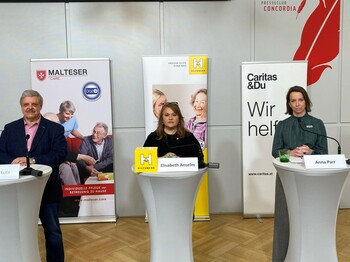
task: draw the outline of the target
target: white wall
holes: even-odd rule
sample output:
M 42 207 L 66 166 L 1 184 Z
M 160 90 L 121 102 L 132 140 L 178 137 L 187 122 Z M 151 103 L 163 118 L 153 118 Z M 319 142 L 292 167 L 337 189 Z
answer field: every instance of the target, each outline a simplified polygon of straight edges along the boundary
M 130 169 L 133 162 L 133 154 L 135 147 L 143 145 L 145 134 L 142 69 L 141 59 L 143 55 L 209 54 L 209 161 L 220 162 L 220 170 L 209 170 L 209 183 L 210 213 L 242 212 L 241 145 L 241 105 L 240 66 L 242 61 L 283 60 L 291 60 L 297 47 L 296 41 L 288 41 L 301 35 L 297 28 L 289 26 L 290 20 L 284 18 L 278 23 L 272 21 L 275 14 L 259 13 L 262 1 L 246 0 L 233 0 L 216 2 L 126 2 L 104 3 L 0 3 L 0 89 L 2 94 L 0 98 L 0 131 L 7 122 L 21 117 L 18 99 L 23 90 L 30 88 L 30 68 L 29 59 L 34 58 L 73 58 L 106 57 L 112 59 L 113 127 L 115 142 L 115 155 L 117 212 L 119 216 L 144 215 L 143 199 L 135 178 Z M 332 62 L 333 70 L 324 76 L 317 88 L 309 91 L 314 105 L 312 113 L 325 121 L 329 134 L 343 140 L 343 152 L 350 155 L 350 148 L 345 147 L 350 143 L 350 111 L 347 106 L 347 98 L 350 94 L 348 69 L 350 54 L 347 47 L 350 43 L 349 30 L 349 3 L 343 2 L 342 30 L 342 53 Z M 297 23 L 305 22 L 307 15 L 314 7 L 308 3 Z M 333 142 L 329 142 L 330 149 L 335 153 L 337 148 Z

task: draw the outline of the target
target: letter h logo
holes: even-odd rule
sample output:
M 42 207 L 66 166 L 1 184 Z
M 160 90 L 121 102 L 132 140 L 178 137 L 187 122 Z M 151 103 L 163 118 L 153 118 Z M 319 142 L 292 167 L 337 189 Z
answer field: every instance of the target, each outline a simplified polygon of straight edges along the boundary
M 149 165 L 152 165 L 152 155 L 150 154 L 149 153 L 147 157 L 143 156 L 145 155 L 143 154 L 140 155 L 141 161 L 140 160 L 141 165 L 144 165 L 146 161 Z
M 203 67 L 203 60 L 201 57 L 198 62 L 196 58 L 194 58 L 193 61 L 193 67 L 196 68 L 197 66 L 201 68 Z

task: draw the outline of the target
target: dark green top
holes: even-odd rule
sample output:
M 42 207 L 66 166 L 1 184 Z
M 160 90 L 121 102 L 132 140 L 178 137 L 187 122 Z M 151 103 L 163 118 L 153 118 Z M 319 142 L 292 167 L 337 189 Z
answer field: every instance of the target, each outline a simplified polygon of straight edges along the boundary
M 298 121 L 298 117 L 292 116 L 284 120 L 279 122 L 276 129 L 273 142 L 272 153 L 273 157 L 278 157 L 278 149 L 286 149 L 293 150 L 297 147 L 301 146 L 305 144 L 310 148 L 314 150 L 312 154 L 328 154 L 328 147 L 326 135 L 326 130 L 322 120 L 316 118 L 306 113 L 303 117 L 299 117 L 300 119 L 300 123 Z M 304 129 L 316 133 L 316 134 L 311 133 L 303 130 Z M 304 128 L 301 129 L 300 125 Z M 322 134 L 322 136 L 317 134 Z

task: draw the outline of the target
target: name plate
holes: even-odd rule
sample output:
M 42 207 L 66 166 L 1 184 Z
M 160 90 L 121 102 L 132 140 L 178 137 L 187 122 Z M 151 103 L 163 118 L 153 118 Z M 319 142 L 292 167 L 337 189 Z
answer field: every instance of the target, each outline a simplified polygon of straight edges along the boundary
M 347 166 L 344 153 L 339 155 L 304 155 L 304 161 L 306 170 L 307 169 L 314 169 L 339 168 L 346 168 Z
M 158 172 L 183 171 L 198 171 L 198 158 L 192 157 L 185 157 L 183 158 L 158 158 Z
M 142 172 L 157 172 L 158 163 L 157 148 L 158 147 L 137 147 L 134 152 L 134 168 L 135 172 L 139 173 Z
M 20 164 L 1 164 L 0 167 L 0 179 L 19 179 Z

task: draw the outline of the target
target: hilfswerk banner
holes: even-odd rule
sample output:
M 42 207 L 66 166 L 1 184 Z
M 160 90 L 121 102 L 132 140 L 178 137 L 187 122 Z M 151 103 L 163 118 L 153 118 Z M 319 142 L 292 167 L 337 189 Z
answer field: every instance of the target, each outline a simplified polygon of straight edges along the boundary
M 99 59 L 31 59 L 31 71 L 32 89 L 37 90 L 43 97 L 44 101 L 42 111 L 44 117 L 60 124 L 64 127 L 69 152 L 75 155 L 79 153 L 85 159 L 70 159 L 61 164 L 59 170 L 62 183 L 63 197 L 60 209 L 60 222 L 89 222 L 116 221 L 114 193 L 113 145 L 112 126 L 111 89 L 110 80 L 110 60 L 106 58 Z M 95 163 L 88 162 L 85 157 L 95 159 Z M 97 150 L 98 146 L 102 150 Z
M 192 132 L 199 142 L 203 150 L 205 161 L 207 161 L 207 79 L 208 59 L 207 55 L 183 55 L 181 56 L 159 56 L 143 57 L 143 73 L 144 81 L 146 133 L 146 137 L 157 128 L 160 109 L 167 102 L 177 102 L 184 117 L 186 128 Z M 207 174 L 205 174 L 198 191 L 194 211 L 194 220 L 209 220 L 208 181 Z
M 272 146 L 275 129 L 279 120 L 282 120 L 289 116 L 285 114 L 286 110 L 286 95 L 290 87 L 297 85 L 306 88 L 307 74 L 307 62 L 302 61 L 298 62 L 245 62 L 241 64 L 242 100 L 242 155 L 243 177 L 243 205 L 245 217 L 260 216 L 272 216 L 274 213 L 274 202 L 276 171 L 272 163 Z

